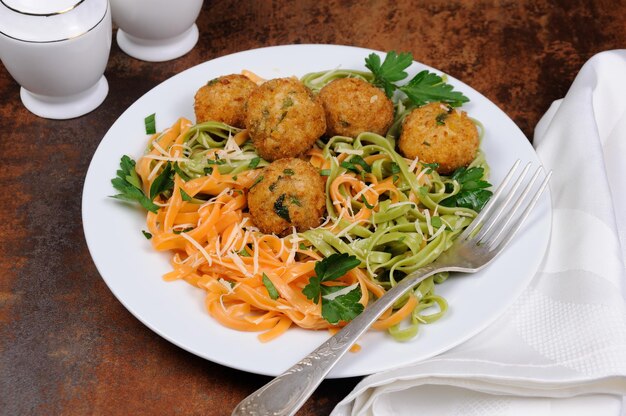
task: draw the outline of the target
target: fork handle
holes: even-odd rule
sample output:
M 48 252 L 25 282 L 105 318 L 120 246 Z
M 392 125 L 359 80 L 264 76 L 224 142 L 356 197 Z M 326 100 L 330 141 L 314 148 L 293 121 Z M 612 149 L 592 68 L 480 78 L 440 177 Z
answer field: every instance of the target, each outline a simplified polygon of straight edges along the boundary
M 281 416 L 294 415 L 299 408 L 303 405 L 334 366 L 368 328 L 408 290 L 441 269 L 432 264 L 417 270 L 406 277 L 365 309 L 347 325 L 304 358 L 280 375 L 241 401 L 233 411 L 232 416 L 259 416 L 264 415 Z

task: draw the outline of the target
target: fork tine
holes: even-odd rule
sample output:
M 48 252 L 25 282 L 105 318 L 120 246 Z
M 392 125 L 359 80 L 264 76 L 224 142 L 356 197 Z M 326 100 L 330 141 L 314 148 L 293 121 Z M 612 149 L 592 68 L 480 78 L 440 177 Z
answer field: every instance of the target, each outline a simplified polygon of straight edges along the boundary
M 523 189 L 520 195 L 515 195 L 511 194 L 508 198 L 516 197 L 515 202 L 510 206 L 504 206 L 502 211 L 507 210 L 502 219 L 494 219 L 490 227 L 481 232 L 480 241 L 486 244 L 489 239 L 492 243 L 497 240 L 513 219 L 520 208 L 525 202 L 527 197 L 529 194 L 539 175 L 542 171 L 542 167 L 539 167 Z M 498 225 L 492 234 L 488 232 L 495 226 L 496 220 Z
M 485 218 L 481 228 L 478 233 L 473 236 L 476 242 L 481 241 L 491 230 L 500 219 L 502 215 L 507 213 L 510 208 L 511 203 L 519 188 L 525 179 L 532 163 L 528 162 L 520 174 L 504 199 L 504 201 L 498 205 L 498 208 L 496 213 Z
M 498 229 L 502 229 L 502 222 L 506 223 L 507 219 L 512 217 L 517 210 L 519 205 L 515 205 L 520 201 L 518 190 L 526 178 L 526 176 L 532 164 L 528 163 L 520 174 L 504 199 L 504 200 L 498 207 L 497 213 L 486 218 L 483 223 L 481 229 L 473 237 L 476 242 L 481 242 L 491 231 L 496 224 L 498 224 Z M 536 180 L 537 172 L 535 175 L 522 193 L 529 191 L 531 185 Z M 517 198 L 515 202 L 513 198 Z M 504 219 L 500 218 L 504 215 Z
M 489 248 L 499 250 L 505 247 L 521 227 L 541 196 L 545 190 L 552 176 L 552 171 L 549 172 L 544 178 L 538 189 L 532 196 L 530 202 L 527 201 L 529 197 L 530 190 L 536 179 L 543 170 L 540 166 L 520 197 L 518 199 L 512 213 L 506 219 L 506 220 L 495 236 L 491 240 L 489 244 Z M 515 212 L 525 203 L 527 203 L 526 207 L 522 213 L 517 218 L 509 228 L 509 225 L 514 217 Z M 502 234 L 504 237 L 499 241 Z
M 466 239 L 481 225 L 483 220 L 495 207 L 496 203 L 511 179 L 520 164 L 519 158 L 513 165 L 485 207 L 481 211 L 459 237 L 460 241 Z M 524 175 L 528 167 L 528 165 L 522 173 Z

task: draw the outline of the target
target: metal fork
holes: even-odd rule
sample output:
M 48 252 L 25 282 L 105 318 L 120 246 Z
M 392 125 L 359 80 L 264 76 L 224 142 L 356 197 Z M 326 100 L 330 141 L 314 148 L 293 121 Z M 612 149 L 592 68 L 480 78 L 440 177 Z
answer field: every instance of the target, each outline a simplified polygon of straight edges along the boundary
M 537 169 L 534 175 L 522 187 L 531 164 L 527 164 L 505 195 L 504 192 L 520 164 L 518 160 L 511 169 L 488 203 L 480 213 L 456 240 L 451 247 L 432 263 L 409 274 L 377 300 L 370 305 L 340 331 L 289 369 L 241 401 L 233 411 L 232 416 L 293 415 L 302 406 L 333 367 L 367 329 L 406 292 L 431 275 L 443 271 L 474 273 L 484 268 L 497 256 L 514 236 L 530 213 L 550 180 L 551 172 L 547 174 L 539 186 L 534 185 L 543 171 L 541 167 Z

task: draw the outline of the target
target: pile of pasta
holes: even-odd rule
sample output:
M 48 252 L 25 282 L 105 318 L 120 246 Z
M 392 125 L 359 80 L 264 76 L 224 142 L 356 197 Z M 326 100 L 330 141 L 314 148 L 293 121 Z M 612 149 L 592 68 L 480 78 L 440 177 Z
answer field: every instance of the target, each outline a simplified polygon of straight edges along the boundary
M 443 206 L 439 202 L 459 191 L 457 182 L 439 175 L 432 167 L 404 158 L 396 152 L 393 137 L 384 137 L 371 133 L 363 133 L 356 138 L 335 137 L 319 142 L 304 156 L 326 179 L 326 217 L 318 228 L 281 237 L 261 233 L 254 225 L 247 210 L 247 193 L 268 163 L 258 157 L 246 131 L 217 122 L 194 123 L 182 118 L 169 128 L 150 137 L 146 154 L 137 163 L 135 167 L 146 193 L 168 164 L 173 168 L 173 191 L 157 197 L 158 212 L 147 213 L 147 227 L 155 250 L 170 252 L 172 270 L 163 276 L 167 280 L 184 280 L 206 292 L 206 307 L 211 316 L 227 327 L 242 331 L 259 331 L 260 341 L 268 341 L 282 334 L 292 325 L 307 329 L 334 329 L 346 323 L 331 324 L 321 316 L 321 305 L 310 300 L 301 292 L 315 273 L 316 262 L 335 253 L 347 253 L 356 257 L 362 263 L 335 282 L 343 286 L 358 285 L 361 290 L 360 302 L 365 306 L 380 296 L 405 275 L 431 262 L 451 245 L 454 238 L 470 223 L 476 212 L 470 209 Z M 379 319 L 373 328 L 387 331 L 401 341 L 416 336 L 419 325 L 436 320 L 445 313 L 448 303 L 433 288 L 448 276 L 441 273 L 427 279 L 407 294 Z M 280 294 L 274 300 L 263 281 L 264 274 Z M 480 155 L 473 164 L 484 165 L 484 160 Z M 368 166 L 351 170 L 345 166 Z

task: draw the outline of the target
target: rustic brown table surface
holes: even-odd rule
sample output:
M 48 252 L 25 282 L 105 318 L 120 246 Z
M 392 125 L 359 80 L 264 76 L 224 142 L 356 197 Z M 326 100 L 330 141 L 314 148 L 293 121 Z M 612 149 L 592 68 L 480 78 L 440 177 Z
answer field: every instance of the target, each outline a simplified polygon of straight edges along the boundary
M 81 195 L 84 178 L 92 155 L 107 130 L 129 105 L 155 86 L 175 74 L 202 62 L 238 51 L 266 46 L 297 43 L 345 44 L 381 50 L 411 51 L 415 59 L 467 82 L 503 109 L 531 140 L 534 127 L 551 102 L 563 96 L 583 63 L 596 52 L 626 47 L 626 5 L 625 1 L 543 0 L 450 0 L 292 1 L 277 0 L 252 2 L 206 1 L 199 19 L 200 39 L 194 50 L 179 59 L 163 63 L 147 63 L 128 57 L 113 43 L 106 75 L 111 91 L 102 105 L 90 114 L 71 120 L 46 120 L 29 113 L 20 102 L 18 85 L 0 64 L 0 297 L 0 415 L 44 414 L 171 414 L 226 415 L 243 398 L 270 379 L 227 368 L 194 356 L 161 338 L 134 318 L 109 291 L 90 258 L 83 234 L 81 219 Z M 301 415 L 327 415 L 360 379 L 326 380 L 301 411 Z

